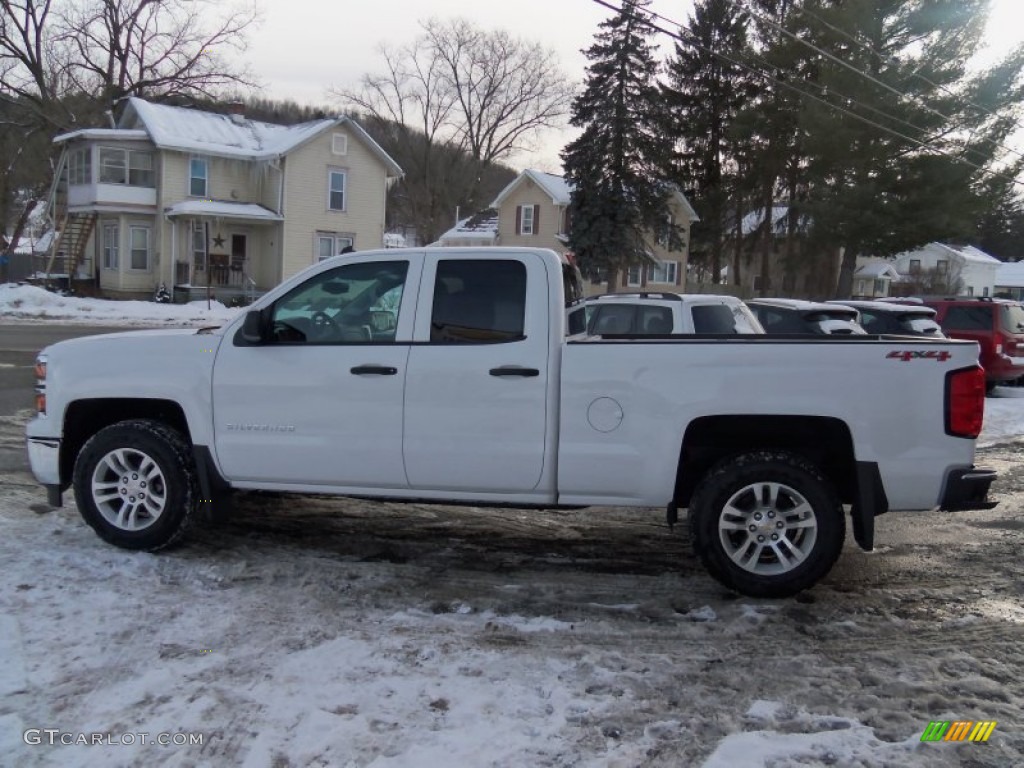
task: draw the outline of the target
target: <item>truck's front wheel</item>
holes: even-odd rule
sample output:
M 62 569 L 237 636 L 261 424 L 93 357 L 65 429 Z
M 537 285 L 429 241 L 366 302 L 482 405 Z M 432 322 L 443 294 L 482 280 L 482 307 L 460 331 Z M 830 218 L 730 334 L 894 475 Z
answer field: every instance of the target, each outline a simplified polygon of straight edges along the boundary
M 84 519 L 105 541 L 126 549 L 153 551 L 172 545 L 184 534 L 192 518 L 197 496 L 194 464 L 187 441 L 175 430 L 160 422 L 145 420 L 130 420 L 111 425 L 99 431 L 84 444 L 75 462 L 74 485 L 76 503 Z
M 812 464 L 797 456 L 786 452 L 756 452 L 731 459 L 713 468 L 694 492 L 689 508 L 690 524 L 695 551 L 711 575 L 729 588 L 753 597 L 788 597 L 812 586 L 829 571 L 840 554 L 845 536 L 845 523 L 841 505 L 833 487 Z

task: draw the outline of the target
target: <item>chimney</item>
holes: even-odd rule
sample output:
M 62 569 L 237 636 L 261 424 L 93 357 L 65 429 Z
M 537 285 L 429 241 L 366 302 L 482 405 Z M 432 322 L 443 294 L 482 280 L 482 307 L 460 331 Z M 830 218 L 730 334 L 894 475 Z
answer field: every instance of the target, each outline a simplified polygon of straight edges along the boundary
M 243 102 L 239 101 L 231 101 L 226 104 L 227 112 L 230 119 L 236 123 L 241 123 L 245 121 L 245 106 Z

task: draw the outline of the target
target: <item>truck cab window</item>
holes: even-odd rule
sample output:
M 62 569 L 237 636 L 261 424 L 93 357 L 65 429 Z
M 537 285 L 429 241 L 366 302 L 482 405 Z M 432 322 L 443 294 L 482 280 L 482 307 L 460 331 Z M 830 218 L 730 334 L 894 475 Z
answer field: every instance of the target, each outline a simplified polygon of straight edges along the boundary
M 438 263 L 436 280 L 434 285 L 431 321 L 431 341 L 471 343 L 516 341 L 523 338 L 526 297 L 526 268 L 519 260 L 443 260 Z
M 349 343 L 388 343 L 394 341 L 398 314 L 408 268 L 407 261 L 393 261 L 344 265 L 318 274 L 295 288 L 275 303 L 272 313 L 271 335 L 273 342 L 326 344 Z

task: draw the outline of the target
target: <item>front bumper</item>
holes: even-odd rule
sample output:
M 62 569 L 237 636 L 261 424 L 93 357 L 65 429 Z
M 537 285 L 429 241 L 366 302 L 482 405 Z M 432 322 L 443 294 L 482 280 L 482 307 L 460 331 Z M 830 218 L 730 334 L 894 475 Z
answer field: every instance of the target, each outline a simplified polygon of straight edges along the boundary
M 944 490 L 940 504 L 940 509 L 950 511 L 958 511 L 988 509 L 995 507 L 998 503 L 987 499 L 988 490 L 997 475 L 995 470 L 971 467 L 951 470 L 947 476 Z
M 49 503 L 54 506 L 61 506 L 60 470 L 59 466 L 60 452 L 60 440 L 55 438 L 27 437 L 27 447 L 29 460 L 32 472 L 36 479 L 47 488 Z

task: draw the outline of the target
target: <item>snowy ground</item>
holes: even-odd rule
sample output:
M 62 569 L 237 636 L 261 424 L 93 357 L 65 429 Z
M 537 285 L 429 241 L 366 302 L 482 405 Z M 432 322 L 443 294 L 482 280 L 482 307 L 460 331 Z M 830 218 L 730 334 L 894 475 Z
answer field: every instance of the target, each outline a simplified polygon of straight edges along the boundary
M 26 472 L 0 477 L 0 765 L 7 766 L 498 766 L 702 766 L 709 768 L 824 766 L 1011 766 L 1024 764 L 1024 575 L 1020 555 L 1024 534 L 1024 398 L 990 398 L 989 431 L 1017 435 L 982 451 L 982 461 L 1001 470 L 995 511 L 888 515 L 878 519 L 877 551 L 866 555 L 850 545 L 825 583 L 794 600 L 753 601 L 723 592 L 703 573 L 679 532 L 668 532 L 660 510 L 508 511 L 247 494 L 230 523 L 196 533 L 187 545 L 160 555 L 126 553 L 104 544 L 81 521 L 72 502 L 53 512 Z M 930 720 L 998 720 L 989 744 L 921 743 L 919 737 Z M 0 423 L 0 446 L 19 443 L 27 412 Z M 162 734 L 202 734 L 203 745 L 142 745 Z M 61 745 L 95 734 L 103 743 Z
M 877 519 L 877 551 L 866 555 L 851 544 L 823 584 L 792 600 L 754 601 L 726 593 L 704 574 L 680 532 L 666 529 L 663 510 L 518 511 L 244 494 L 230 523 L 196 532 L 186 545 L 160 555 L 127 553 L 102 543 L 81 520 L 69 495 L 59 511 L 46 506 L 44 493 L 24 470 L 0 475 L 0 766 L 200 766 L 299 767 L 623 766 L 733 768 L 960 766 L 999 768 L 1024 764 L 1024 571 L 1024 389 L 1000 388 L 987 400 L 980 463 L 999 469 L 995 510 L 965 513 L 893 513 Z M 921 743 L 920 735 L 931 720 L 998 720 L 988 744 Z M 20 449 L 27 412 L 0 420 L 0 450 Z M 200 736 L 203 744 L 152 744 L 163 733 L 172 740 Z M 73 304 L 61 310 L 94 323 L 93 311 Z M 131 320 L 151 325 L 150 309 L 179 309 L 149 304 Z M 0 314 L 9 319 L 10 305 L 0 287 Z
M 31 322 L 59 320 L 63 323 L 98 325 L 139 326 L 221 324 L 233 318 L 239 310 L 227 308 L 219 302 L 196 301 L 186 305 L 162 304 L 149 301 L 117 301 L 61 296 L 36 286 L 8 284 L 0 284 L 0 319 L 6 323 L 22 321 Z

